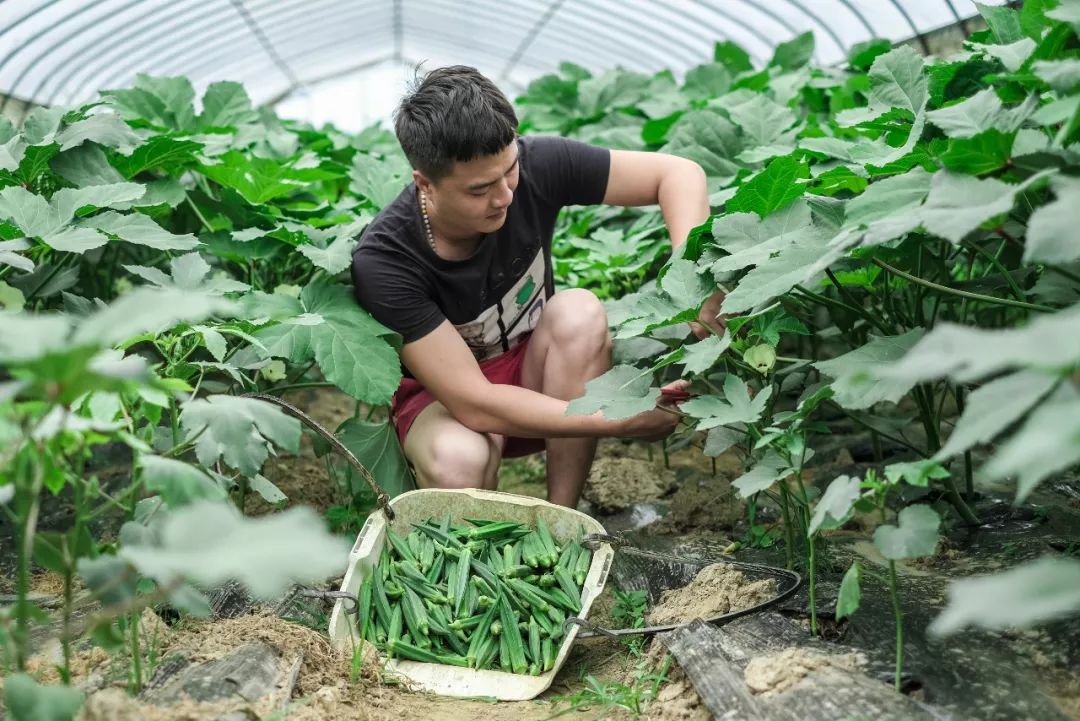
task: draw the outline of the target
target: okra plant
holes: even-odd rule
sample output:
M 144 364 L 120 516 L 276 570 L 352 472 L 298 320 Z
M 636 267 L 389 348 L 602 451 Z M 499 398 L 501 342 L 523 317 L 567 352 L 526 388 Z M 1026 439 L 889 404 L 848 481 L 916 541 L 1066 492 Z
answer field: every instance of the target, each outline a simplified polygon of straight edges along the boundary
M 1080 462 L 1080 345 L 1080 245 L 1075 244 L 1071 208 L 1080 198 L 1080 73 L 1075 0 L 980 8 L 989 28 L 972 35 L 956 57 L 925 58 L 909 47 L 874 41 L 855 47 L 842 67 L 809 68 L 806 37 L 780 47 L 767 67 L 758 68 L 728 44 L 718 45 L 715 61 L 700 67 L 681 85 L 668 75 L 621 73 L 595 78 L 571 66 L 530 86 L 526 97 L 529 122 L 579 137 L 674 153 L 696 160 L 708 174 L 714 214 L 643 290 L 625 295 L 607 306 L 617 342 L 630 342 L 647 363 L 622 363 L 591 383 L 570 410 L 626 417 L 656 404 L 654 372 L 675 363 L 699 396 L 681 406 L 697 442 L 710 452 L 739 448 L 747 471 L 732 484 L 743 495 L 771 495 L 785 517 L 787 548 L 802 546 L 811 580 L 817 571 L 812 552 L 832 513 L 820 516 L 821 503 L 803 481 L 803 467 L 822 421 L 839 417 L 870 433 L 882 475 L 917 488 L 947 512 L 946 524 L 978 525 L 976 478 L 1016 480 L 1016 502 L 1027 499 L 1040 483 Z M 1063 558 L 1030 566 L 1040 580 L 1031 597 L 1052 590 L 1074 600 L 1018 617 L 1024 624 L 1076 611 L 1077 561 Z M 724 290 L 728 333 L 688 341 L 684 325 L 716 289 Z M 913 516 L 924 541 L 937 534 L 924 504 L 899 509 L 899 526 L 888 525 L 900 496 L 894 495 L 878 529 L 882 537 L 913 532 Z M 973 596 L 961 582 L 939 628 L 944 633 L 979 618 Z M 746 336 L 771 316 L 788 322 L 770 339 Z M 785 414 L 797 414 L 808 397 L 816 400 L 800 430 L 785 428 Z M 567 100 L 586 85 L 604 107 L 577 106 Z M 1072 569 L 1051 578 L 1048 569 Z

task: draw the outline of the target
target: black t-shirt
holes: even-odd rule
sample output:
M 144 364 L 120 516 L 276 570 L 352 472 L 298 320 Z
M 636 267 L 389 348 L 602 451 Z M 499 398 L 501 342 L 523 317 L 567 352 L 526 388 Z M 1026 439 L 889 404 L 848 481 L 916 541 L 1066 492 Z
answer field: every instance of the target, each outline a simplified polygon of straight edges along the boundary
M 406 344 L 422 338 L 449 318 L 479 362 L 507 351 L 536 326 L 546 300 L 554 293 L 551 259 L 551 240 L 558 213 L 563 206 L 600 203 L 606 191 L 610 159 L 608 150 L 559 137 L 519 137 L 519 182 L 502 228 L 483 237 L 472 256 L 457 261 L 440 258 L 428 245 L 418 206 L 415 184 L 411 184 L 371 222 L 354 252 L 352 270 L 355 293 L 360 305 L 385 326 L 400 334 Z

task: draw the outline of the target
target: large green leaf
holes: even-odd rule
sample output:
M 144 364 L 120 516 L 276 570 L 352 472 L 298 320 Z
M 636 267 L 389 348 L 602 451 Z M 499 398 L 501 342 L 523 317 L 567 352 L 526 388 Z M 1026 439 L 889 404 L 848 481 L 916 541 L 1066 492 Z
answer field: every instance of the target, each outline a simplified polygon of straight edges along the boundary
M 196 456 L 204 466 L 211 466 L 220 459 L 247 476 L 254 476 L 259 471 L 275 444 L 292 453 L 298 453 L 301 429 L 299 421 L 287 415 L 276 406 L 258 399 L 223 395 L 212 395 L 205 398 L 195 399 L 185 404 L 181 416 L 181 423 L 186 432 L 186 440 L 196 439 Z
M 741 72 L 753 70 L 753 64 L 748 53 L 741 47 L 737 44 L 731 41 L 726 40 L 716 42 L 713 55 L 715 61 L 722 63 L 734 74 L 743 73 Z
M 303 179 L 287 165 L 273 159 L 250 156 L 235 150 L 227 152 L 218 158 L 219 164 L 213 165 L 204 164 L 199 168 L 203 174 L 224 186 L 236 189 L 249 203 L 260 204 L 293 193 L 307 185 L 308 181 Z
M 109 208 L 141 198 L 145 192 L 145 187 L 137 183 L 122 182 L 108 185 L 98 185 L 73 189 L 64 188 L 57 191 L 53 194 L 50 203 L 56 211 L 58 217 L 68 219 L 74 216 L 77 210 L 91 208 Z
M 1045 12 L 1046 17 L 1071 24 L 1076 32 L 1080 35 L 1080 3 L 1076 0 L 1061 0 L 1056 7 Z
M 89 144 L 78 147 L 55 156 L 50 162 L 53 171 L 77 187 L 107 185 L 124 182 L 124 176 L 110 164 L 104 152 L 97 145 Z
M 316 266 L 326 271 L 331 275 L 336 275 L 344 271 L 351 265 L 352 257 L 352 252 L 359 240 L 360 234 L 371 221 L 371 216 L 365 213 L 360 215 L 357 220 L 349 224 L 338 226 L 334 239 L 327 244 L 325 248 L 307 244 L 301 245 L 296 249 Z
M 1038 316 L 1025 326 L 1006 330 L 986 329 L 949 323 L 940 323 L 900 360 L 881 371 L 882 375 L 916 382 L 946 376 L 962 382 L 975 381 L 1008 369 L 1027 368 L 1057 372 L 1080 362 L 1080 303 L 1056 313 Z
M 682 309 L 692 309 L 696 311 L 715 288 L 715 284 L 701 273 L 695 262 L 683 258 L 674 258 L 660 281 L 660 287 L 671 300 L 675 307 Z
M 661 149 L 661 151 L 694 161 L 700 165 L 708 177 L 708 187 L 711 192 L 715 191 L 731 182 L 736 176 L 739 170 L 739 166 L 730 160 L 719 154 L 715 149 L 697 144 L 686 144 L 674 145 L 670 144 Z
M 253 109 L 246 91 L 240 83 L 225 81 L 210 83 L 203 97 L 203 111 L 199 117 L 198 124 L 202 127 L 233 127 L 258 121 L 258 115 Z
M 726 331 L 722 336 L 710 335 L 706 338 L 693 344 L 683 346 L 684 352 L 681 362 L 684 366 L 683 375 L 690 373 L 698 375 L 705 373 L 714 366 L 719 358 L 731 344 L 731 336 Z
M 56 211 L 46 199 L 19 186 L 10 186 L 0 190 L 0 219 L 8 219 L 29 237 L 43 237 L 58 231 L 65 225 L 69 218 L 60 218 Z
M 27 142 L 31 145 L 43 145 L 53 143 L 55 135 L 59 128 L 67 109 L 61 106 L 51 107 L 39 107 L 34 108 L 27 116 L 23 122 L 22 133 Z
M 67 127 L 56 135 L 55 142 L 60 143 L 60 151 L 66 151 L 90 141 L 106 147 L 113 148 L 123 154 L 128 154 L 140 144 L 141 138 L 117 115 L 110 113 L 101 113 L 78 121 Z
M 754 212 L 763 218 L 793 202 L 805 192 L 805 186 L 801 181 L 809 177 L 809 167 L 791 156 L 776 158 L 761 172 L 740 186 L 734 197 L 726 203 L 726 209 L 731 212 Z
M 369 332 L 369 319 L 366 315 L 358 322 L 331 318 L 324 324 L 313 326 L 313 345 L 316 360 L 325 377 L 353 397 L 375 405 L 387 405 L 400 382 L 401 374 L 397 350 L 382 338 Z
M 797 118 L 790 109 L 775 102 L 764 95 L 755 95 L 752 99 L 729 110 L 730 118 L 742 129 L 744 142 L 747 147 L 765 146 L 778 141 L 795 122 Z
M 709 430 L 707 434 L 703 450 L 704 455 L 714 458 L 720 456 L 744 438 L 745 434 L 723 427 L 718 427 Z
M 788 41 L 779 44 L 774 51 L 774 55 L 769 64 L 777 66 L 785 70 L 795 70 L 807 64 L 813 55 L 815 47 L 815 40 L 813 32 L 805 32 Z
M 980 443 L 988 443 L 1020 418 L 1043 398 L 1059 380 L 1055 375 L 1023 370 L 1000 377 L 974 391 L 966 398 L 964 411 L 957 422 L 944 447 L 935 455 L 935 459 L 945 459 L 963 452 Z
M 930 190 L 932 176 L 920 167 L 903 174 L 871 183 L 865 192 L 849 201 L 845 207 L 845 226 L 852 227 L 869 224 L 920 206 Z
M 1052 474 L 1070 467 L 1080 462 L 1080 391 L 1068 384 L 1063 384 L 1044 402 L 1032 411 L 1022 427 L 1000 446 L 983 470 L 990 479 L 1013 477 L 1017 478 L 1017 502 L 1023 502 L 1040 482 Z
M 108 306 L 79 321 L 73 337 L 74 343 L 91 345 L 110 345 L 124 341 L 142 333 L 155 333 L 168 329 L 181 322 L 194 323 L 215 315 L 227 315 L 233 311 L 234 305 L 219 297 L 215 297 L 205 292 L 167 288 L 139 287 L 122 296 Z
M 924 334 L 923 328 L 915 328 L 900 336 L 872 337 L 868 343 L 848 353 L 826 361 L 819 361 L 814 364 L 821 372 L 833 378 L 832 386 L 835 399 L 840 405 L 850 409 L 864 409 L 883 401 L 897 403 L 914 385 L 914 381 L 904 378 L 883 377 L 880 370 L 893 364 L 912 348 Z
M 191 82 L 185 77 L 154 77 L 144 74 L 138 74 L 132 88 L 101 91 L 102 95 L 109 97 L 113 106 L 127 120 L 145 122 L 165 128 L 180 130 L 194 130 L 195 120 L 194 102 L 195 94 Z
M 193 234 L 173 234 L 164 229 L 148 216 L 138 213 L 123 214 L 109 211 L 79 221 L 81 226 L 95 228 L 130 243 L 146 246 L 158 250 L 192 250 L 201 244 Z
M 416 483 L 402 449 L 394 426 L 387 422 L 373 423 L 354 418 L 346 421 L 337 429 L 336 434 L 341 441 L 369 471 L 382 489 L 392 497 L 416 488 Z M 353 466 L 342 459 L 335 459 L 335 464 L 344 471 L 347 486 L 351 494 L 358 495 L 369 493 L 367 483 Z
M 351 180 L 349 190 L 368 199 L 376 210 L 380 210 L 396 198 L 411 179 L 410 168 L 404 160 L 397 156 L 382 158 L 361 152 L 354 157 L 349 176 Z
M 159 494 L 166 505 L 173 509 L 201 500 L 221 501 L 227 498 L 225 490 L 203 471 L 197 467 L 182 461 L 154 455 L 144 454 L 139 457 L 138 464 L 141 469 L 143 483 L 149 491 Z
M 1023 37 L 1019 13 L 1013 8 L 988 5 L 976 2 L 976 6 L 998 43 L 1005 44 L 1015 42 Z
M 969 625 L 995 631 L 1012 628 L 1024 628 L 1072 616 L 1080 612 L 1080 559 L 1047 556 L 995 574 L 954 580 L 949 583 L 947 606 L 929 627 L 930 634 L 937 636 L 951 635 Z
M 886 559 L 897 560 L 916 558 L 933 555 L 936 550 L 941 519 L 937 512 L 929 506 L 920 504 L 906 507 L 899 512 L 896 525 L 881 525 L 874 532 L 874 544 Z
M 240 292 L 250 289 L 247 284 L 225 277 L 208 277 L 212 268 L 197 251 L 173 257 L 170 261 L 170 276 L 155 267 L 128 265 L 122 266 L 128 271 L 160 287 L 167 288 L 177 288 L 183 290 L 197 290 L 213 295 L 220 295 L 231 292 Z
M 10 676 L 5 680 L 4 689 L 5 705 L 12 721 L 72 721 L 83 704 L 84 696 L 82 691 L 62 685 L 38 685 L 29 675 L 18 673 Z
M 107 236 L 92 228 L 76 227 L 68 227 L 42 237 L 42 242 L 56 250 L 75 253 L 82 253 L 105 245 L 109 240 Z
M 7 171 L 17 171 L 26 155 L 26 142 L 21 136 L 14 136 L 0 143 L 0 170 Z
M 283 323 L 259 330 L 254 336 L 265 346 L 267 356 L 287 358 L 296 363 L 316 359 L 326 378 L 360 400 L 377 405 L 387 404 L 400 381 L 400 365 L 395 347 L 396 336 L 361 309 L 346 287 L 316 280 L 303 290 L 297 316 L 283 318 Z M 267 306 L 273 318 L 282 318 L 283 313 L 273 312 L 272 306 Z M 251 309 L 252 313 L 259 314 L 265 311 L 256 306 Z M 271 296 L 260 294 L 261 298 L 272 300 Z
M 677 153 L 678 148 L 693 146 L 709 149 L 721 159 L 728 159 L 728 164 L 717 168 L 714 175 L 728 175 L 728 171 L 718 172 L 723 168 L 738 168 L 729 160 L 739 153 L 742 148 L 737 129 L 725 116 L 715 110 L 705 109 L 689 111 L 683 114 L 668 131 L 666 145 L 661 149 L 666 152 Z
M 599 113 L 625 107 L 633 107 L 643 98 L 651 82 L 651 78 L 644 74 L 617 69 L 581 81 L 578 86 L 580 107 L 586 117 Z
M 811 536 L 820 529 L 832 529 L 840 527 L 850 518 L 854 511 L 855 502 L 859 499 L 861 492 L 860 486 L 861 482 L 858 477 L 840 476 L 832 481 L 814 508 L 814 512 L 807 530 L 807 535 Z
M 1077 242 L 1077 210 L 1080 206 L 1080 179 L 1070 176 L 1057 175 L 1050 180 L 1056 199 L 1052 202 L 1037 209 L 1029 218 L 1024 254 L 1024 262 L 1066 263 L 1080 258 L 1080 242 Z
M 743 277 L 736 288 L 727 294 L 721 308 L 723 313 L 737 313 L 749 310 L 791 290 L 795 285 L 809 282 L 823 274 L 826 268 L 846 254 L 846 247 L 831 245 L 827 236 L 811 235 L 798 244 L 789 246 L 760 264 Z
M 705 431 L 718 426 L 739 423 L 752 423 L 758 420 L 764 411 L 772 392 L 772 386 L 767 386 L 751 398 L 746 384 L 734 374 L 727 374 L 724 380 L 724 398 L 717 395 L 706 395 L 693 398 L 681 404 L 680 409 L 692 417 L 701 419 L 696 429 Z
M 797 249 L 799 245 L 821 245 L 831 240 L 826 230 L 809 224 L 805 226 L 798 225 L 788 230 L 779 225 L 771 229 L 761 229 L 762 233 L 767 234 L 760 242 L 742 249 L 732 255 L 723 257 L 713 263 L 713 273 L 719 278 L 723 278 L 723 274 L 749 267 L 768 263 L 771 258 L 790 249 Z M 766 221 L 773 220 L 778 214 L 767 217 Z M 758 218 L 751 213 L 750 218 Z M 748 214 L 737 214 L 743 216 Z
M 767 490 L 773 483 L 790 474 L 791 470 L 783 460 L 775 451 L 770 450 L 765 453 L 762 459 L 757 462 L 754 467 L 733 481 L 731 486 L 736 489 L 740 498 L 747 498 L 759 492 Z
M 1017 195 L 1033 185 L 1045 179 L 1053 171 L 1046 171 L 1032 176 L 1023 182 L 1014 185 L 992 178 L 982 180 L 969 176 L 942 170 L 934 175 L 929 196 L 920 211 L 923 226 L 927 231 L 955 243 L 961 242 L 966 235 L 991 219 L 1009 212 L 1013 207 Z
M 1038 77 L 1047 83 L 1058 93 L 1062 95 L 1067 95 L 1080 88 L 1080 58 L 1065 58 L 1046 61 L 1038 61 L 1032 64 L 1032 72 Z
M 126 545 L 119 551 L 120 556 L 131 563 L 143 574 L 165 585 L 184 578 L 203 587 L 213 587 L 230 580 L 240 581 L 255 597 L 268 600 L 278 598 L 294 583 L 309 584 L 323 581 L 343 568 L 347 558 L 348 545 L 328 532 L 322 519 L 311 508 L 299 507 L 264 517 L 246 518 L 230 504 L 202 501 L 184 507 L 168 515 L 159 529 L 159 545 Z
M 732 74 L 723 63 L 714 62 L 700 65 L 690 69 L 686 73 L 682 92 L 691 99 L 707 100 L 725 93 L 731 85 Z
M 910 46 L 901 46 L 877 58 L 871 66 L 868 75 L 872 84 L 869 95 L 871 107 L 883 112 L 893 108 L 900 108 L 916 114 L 926 106 L 928 98 L 928 80 L 923 71 L 924 62 L 922 56 Z
M 33 314 L 25 312 L 0 311 L 0 361 L 10 363 L 33 360 L 49 353 L 63 350 L 72 325 L 72 319 L 62 314 Z
M 34 271 L 35 265 L 31 259 L 19 254 L 20 251 L 26 251 L 31 247 L 29 242 L 23 239 L 16 239 L 8 241 L 0 241 L 0 264 L 9 265 L 23 271 L 29 273 Z
M 950 141 L 947 149 L 940 157 L 945 168 L 956 173 L 979 176 L 995 172 L 1008 164 L 1013 153 L 1015 133 L 1005 133 L 995 130 L 988 130 L 970 138 L 956 138 Z
M 585 392 L 582 397 L 571 400 L 566 411 L 566 415 L 587 415 L 600 411 L 607 420 L 622 420 L 653 409 L 660 397 L 660 389 L 651 387 L 651 375 L 631 366 L 623 365 L 614 367 L 602 375 L 585 383 Z
M 400 362 L 396 348 L 397 336 L 360 308 L 346 286 L 325 282 L 313 282 L 304 288 L 301 298 L 308 312 L 322 317 L 326 322 L 311 327 L 312 345 L 315 359 L 326 378 L 357 399 L 376 405 L 386 405 L 399 385 L 401 376 Z
M 827 232 L 813 225 L 809 206 L 805 202 L 799 201 L 793 205 L 762 220 L 756 214 L 738 213 L 718 218 L 713 226 L 714 239 L 717 245 L 732 254 L 720 258 L 712 264 L 712 271 L 720 279 L 721 274 L 765 263 L 776 253 L 804 243 L 819 243 L 825 241 Z
M 182 170 L 194 166 L 197 162 L 197 153 L 204 149 L 201 144 L 191 140 L 174 138 L 157 134 L 134 150 L 128 157 L 120 156 L 114 158 L 113 162 L 116 168 L 127 178 L 132 178 L 141 173 L 158 169 L 179 175 Z
M 1006 109 L 994 89 L 985 89 L 958 103 L 926 113 L 928 120 L 942 130 L 951 138 L 971 138 L 987 130 L 995 130 L 1005 133 L 1015 132 L 1039 105 L 1034 96 L 1016 108 Z

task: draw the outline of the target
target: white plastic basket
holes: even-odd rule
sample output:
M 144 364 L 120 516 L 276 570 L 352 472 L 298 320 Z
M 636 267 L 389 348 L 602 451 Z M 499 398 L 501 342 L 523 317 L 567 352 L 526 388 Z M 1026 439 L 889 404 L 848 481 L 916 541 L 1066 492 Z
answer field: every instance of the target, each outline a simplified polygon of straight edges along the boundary
M 492 491 L 427 489 L 406 492 L 388 503 L 394 514 L 393 530 L 404 537 L 415 524 L 431 518 L 442 520 L 449 512 L 453 521 L 459 523 L 466 517 L 513 521 L 533 526 L 542 518 L 558 542 L 576 539 L 580 526 L 585 534 L 606 532 L 599 522 L 583 513 L 535 498 Z M 579 628 L 572 624 L 563 638 L 552 670 L 536 676 L 393 659 L 388 661 L 388 669 L 407 679 L 413 688 L 441 695 L 460 697 L 491 697 L 501 700 L 525 700 L 534 698 L 548 688 L 565 661 Z M 358 534 L 340 590 L 356 598 L 363 580 L 377 563 L 386 540 L 387 517 L 375 511 Z M 584 619 L 605 585 L 613 557 L 611 545 L 603 544 L 593 553 L 591 565 L 581 593 L 581 611 L 577 617 Z M 336 647 L 350 653 L 359 638 L 355 616 L 347 613 L 342 600 L 337 600 L 330 617 L 329 634 Z

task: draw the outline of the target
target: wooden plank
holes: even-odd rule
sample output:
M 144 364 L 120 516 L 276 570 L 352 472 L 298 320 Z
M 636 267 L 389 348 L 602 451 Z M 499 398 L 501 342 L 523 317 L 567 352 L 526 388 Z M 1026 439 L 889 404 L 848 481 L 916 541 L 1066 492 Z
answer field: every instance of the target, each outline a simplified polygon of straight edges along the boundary
M 155 685 L 142 694 L 145 700 L 160 706 L 167 706 L 188 696 L 199 701 L 209 701 L 238 696 L 250 702 L 272 694 L 283 694 L 286 699 L 290 697 L 296 678 L 292 671 L 299 666 L 291 658 L 289 664 L 284 664 L 277 649 L 265 643 L 256 643 L 242 646 L 226 656 L 206 663 L 185 666 L 164 682 Z
M 952 717 L 940 710 L 933 711 L 908 697 L 894 692 L 891 687 L 860 672 L 831 667 L 817 669 L 783 691 L 756 695 L 745 685 L 744 672 L 747 665 L 754 658 L 773 654 L 794 646 L 831 654 L 849 653 L 852 649 L 815 640 L 801 626 L 775 612 L 741 618 L 723 627 L 716 627 L 699 620 L 661 636 L 715 717 L 724 721 L 832 721 L 849 718 L 866 718 L 878 721 L 938 721 Z
M 753 695 L 744 683 L 742 669 L 728 659 L 718 645 L 718 635 L 715 628 L 699 619 L 689 624 L 659 635 L 659 639 L 672 653 L 717 721 L 765 721 L 766 717 Z

